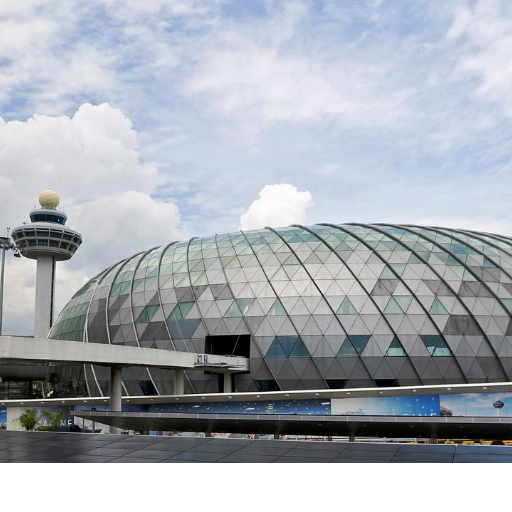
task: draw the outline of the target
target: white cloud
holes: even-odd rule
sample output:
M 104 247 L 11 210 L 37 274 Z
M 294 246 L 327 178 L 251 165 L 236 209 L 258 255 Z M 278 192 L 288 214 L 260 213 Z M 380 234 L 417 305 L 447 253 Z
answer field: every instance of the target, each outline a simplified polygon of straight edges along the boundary
M 335 52 L 319 43 L 304 38 L 303 25 L 311 19 L 312 13 L 304 1 L 288 2 L 283 8 L 269 9 L 269 16 L 259 22 L 226 24 L 215 35 L 211 34 L 196 48 L 197 63 L 185 83 L 183 93 L 191 95 L 205 95 L 211 103 L 211 108 L 233 117 L 248 131 L 256 129 L 255 125 L 264 125 L 274 122 L 306 122 L 319 123 L 334 120 L 344 126 L 362 126 L 369 127 L 390 126 L 397 127 L 409 113 L 406 101 L 412 93 L 408 87 L 389 80 L 392 69 L 398 60 L 389 57 L 384 61 L 377 59 L 370 61 L 354 59 L 349 47 L 337 47 Z
M 240 229 L 245 230 L 258 229 L 267 226 L 275 227 L 286 226 L 293 223 L 301 224 L 305 222 L 306 214 L 307 210 L 313 206 L 312 196 L 309 191 L 299 192 L 295 186 L 288 184 L 279 184 L 275 185 L 266 185 L 259 193 L 260 198 L 254 201 L 250 206 L 246 213 L 242 214 L 240 224 Z
M 512 10 L 510 2 L 506 0 L 479 0 L 474 7 L 470 8 L 464 3 L 456 9 L 452 24 L 447 34 L 448 40 L 455 41 L 462 40 L 464 44 L 459 53 L 457 71 L 462 74 L 471 76 L 480 83 L 474 94 L 479 100 L 498 102 L 502 104 L 507 115 L 512 117 L 512 100 L 510 96 L 510 88 L 512 81 L 511 55 L 512 51 Z
M 36 115 L 24 122 L 17 121 L 5 122 L 0 117 L 0 186 L 4 195 L 0 207 L 0 218 L 12 228 L 28 218 L 28 213 L 36 204 L 39 193 L 46 188 L 56 189 L 61 199 L 61 205 L 68 216 L 68 226 L 82 233 L 84 242 L 71 261 L 57 264 L 57 312 L 85 280 L 115 262 L 136 252 L 183 238 L 179 230 L 180 214 L 177 206 L 169 201 L 155 199 L 151 195 L 164 181 L 157 168 L 139 161 L 138 152 L 138 137 L 130 121 L 121 111 L 106 104 L 95 106 L 84 103 L 72 117 Z M 35 262 L 8 259 L 5 297 L 7 305 L 4 325 L 12 332 L 27 332 L 33 313 Z
M 80 227 L 84 242 L 80 249 L 80 259 L 93 261 L 97 265 L 98 260 L 104 262 L 106 266 L 137 252 L 149 249 L 156 245 L 163 245 L 170 242 L 183 239 L 183 233 L 179 231 L 180 216 L 179 209 L 174 203 L 155 200 L 148 194 L 131 190 L 124 192 L 101 196 L 68 209 L 70 220 L 75 219 L 80 220 Z

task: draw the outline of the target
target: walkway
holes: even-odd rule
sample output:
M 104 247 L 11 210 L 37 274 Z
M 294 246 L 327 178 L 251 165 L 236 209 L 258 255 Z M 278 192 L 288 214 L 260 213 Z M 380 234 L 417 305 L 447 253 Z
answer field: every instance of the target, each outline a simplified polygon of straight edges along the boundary
M 277 463 L 362 463 L 366 462 L 397 463 L 426 462 L 449 463 L 501 463 L 512 462 L 512 447 L 504 446 L 440 445 L 293 441 L 147 436 L 113 435 L 74 433 L 28 432 L 0 431 L 0 462 L 34 462 L 87 463 L 134 463 L 145 462 L 184 463 L 189 462 L 252 463 L 256 462 Z

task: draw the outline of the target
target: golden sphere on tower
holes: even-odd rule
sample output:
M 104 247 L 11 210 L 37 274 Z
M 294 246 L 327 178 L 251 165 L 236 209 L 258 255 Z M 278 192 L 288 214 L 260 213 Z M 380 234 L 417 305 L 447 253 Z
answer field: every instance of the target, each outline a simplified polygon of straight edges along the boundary
M 59 204 L 60 199 L 57 193 L 51 189 L 47 189 L 42 192 L 39 196 L 39 201 L 40 205 L 44 208 L 56 208 Z

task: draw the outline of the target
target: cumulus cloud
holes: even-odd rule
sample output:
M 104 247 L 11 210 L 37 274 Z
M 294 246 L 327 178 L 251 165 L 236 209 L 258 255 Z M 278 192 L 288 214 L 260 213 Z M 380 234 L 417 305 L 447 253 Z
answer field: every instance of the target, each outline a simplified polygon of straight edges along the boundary
M 258 229 L 267 226 L 277 227 L 280 226 L 286 226 L 293 223 L 304 223 L 307 211 L 313 204 L 311 193 L 308 191 L 300 192 L 295 186 L 288 184 L 278 184 L 276 185 L 266 185 L 259 193 L 259 198 L 252 203 L 246 213 L 241 214 L 240 229 L 245 230 Z
M 82 259 L 99 260 L 98 255 L 107 264 L 126 257 L 133 253 L 150 248 L 155 245 L 163 245 L 173 241 L 182 239 L 183 235 L 179 230 L 180 216 L 179 209 L 174 203 L 155 200 L 148 194 L 133 190 L 129 190 L 124 192 L 101 196 L 72 207 L 68 210 L 70 219 L 80 220 L 80 229 L 85 241 L 80 249 Z
M 0 186 L 4 195 L 0 207 L 0 218 L 12 228 L 28 219 L 28 211 L 37 204 L 38 193 L 47 188 L 53 188 L 61 197 L 61 206 L 67 214 L 69 227 L 82 233 L 84 242 L 71 261 L 57 264 L 57 312 L 85 280 L 113 263 L 135 252 L 183 238 L 180 228 L 180 213 L 178 207 L 169 200 L 155 199 L 152 195 L 164 181 L 156 167 L 140 162 L 138 154 L 138 136 L 129 119 L 119 110 L 107 104 L 96 105 L 83 104 L 72 117 L 36 115 L 24 122 L 0 120 Z M 5 332 L 25 332 L 34 306 L 35 262 L 7 258 L 5 299 Z

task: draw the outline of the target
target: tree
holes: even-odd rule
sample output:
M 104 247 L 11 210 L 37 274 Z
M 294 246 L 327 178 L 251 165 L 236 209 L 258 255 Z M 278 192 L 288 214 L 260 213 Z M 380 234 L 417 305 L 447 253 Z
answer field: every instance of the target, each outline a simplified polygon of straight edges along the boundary
M 66 409 L 62 409 L 55 413 L 45 410 L 42 413 L 42 414 L 51 430 L 56 431 L 61 424 L 63 419 L 66 417 Z
M 28 431 L 34 430 L 34 429 L 39 422 L 40 418 L 37 413 L 37 409 L 27 409 L 19 418 L 19 422 L 23 428 L 24 428 Z

